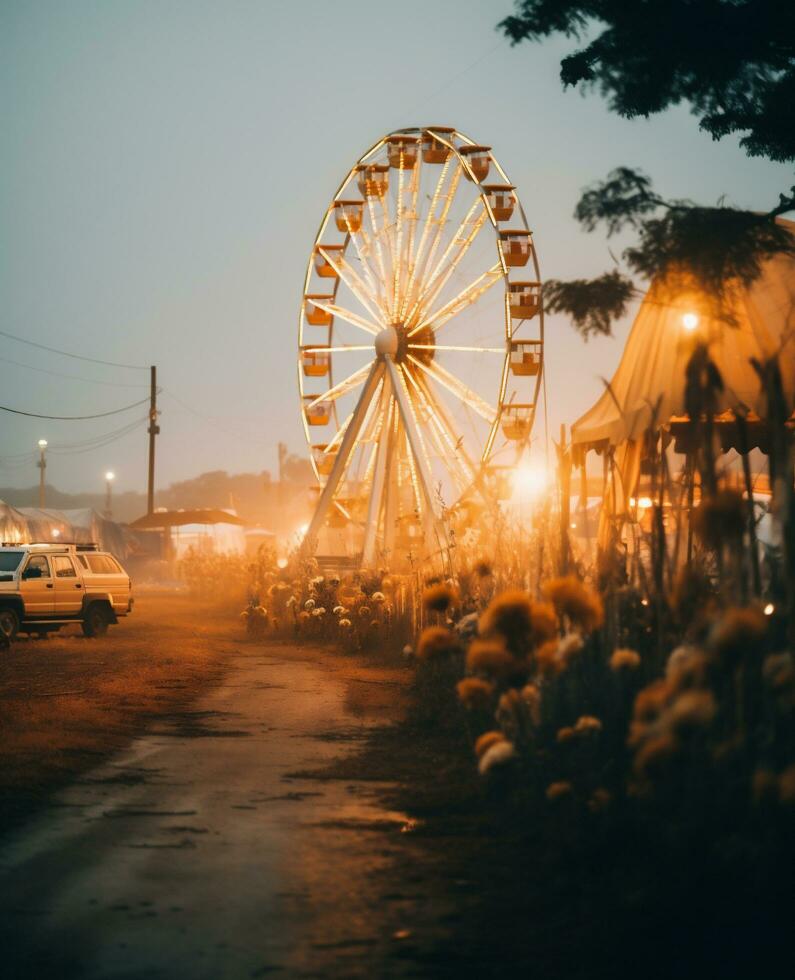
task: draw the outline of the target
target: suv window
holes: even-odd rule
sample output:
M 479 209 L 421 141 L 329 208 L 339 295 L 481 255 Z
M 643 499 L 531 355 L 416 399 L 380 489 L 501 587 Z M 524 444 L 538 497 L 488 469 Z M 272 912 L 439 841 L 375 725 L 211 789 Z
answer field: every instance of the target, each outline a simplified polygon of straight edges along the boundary
M 23 551 L 0 551 L 0 572 L 14 572 L 19 565 L 23 556 Z
M 96 574 L 117 574 L 121 571 L 113 559 L 108 556 L 102 555 L 87 555 L 86 559 L 92 572 Z
M 23 579 L 44 578 L 50 578 L 50 573 L 48 561 L 46 557 L 42 555 L 34 555 L 29 560 L 23 573 Z
M 53 564 L 55 572 L 56 578 L 78 577 L 70 558 L 63 556 L 58 556 L 53 558 Z

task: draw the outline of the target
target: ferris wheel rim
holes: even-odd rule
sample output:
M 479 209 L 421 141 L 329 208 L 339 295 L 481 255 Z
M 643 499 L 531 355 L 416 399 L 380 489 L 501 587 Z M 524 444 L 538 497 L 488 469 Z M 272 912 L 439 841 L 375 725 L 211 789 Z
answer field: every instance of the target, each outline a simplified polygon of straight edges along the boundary
M 356 385 L 364 382 L 365 368 L 375 363 L 375 359 L 334 385 L 334 355 L 356 350 L 373 350 L 368 344 L 334 344 L 333 339 L 336 316 L 351 323 L 347 315 L 352 312 L 341 308 L 335 300 L 342 280 L 367 310 L 367 305 L 340 273 L 342 266 L 336 267 L 330 250 L 339 249 L 338 253 L 343 259 L 352 240 L 357 253 L 359 249 L 356 234 L 348 228 L 341 246 L 331 246 L 321 241 L 338 204 L 362 203 L 347 201 L 344 195 L 354 177 L 394 138 L 403 136 L 421 141 L 427 134 L 450 150 L 461 172 L 469 178 L 477 189 L 476 202 L 480 203 L 494 233 L 504 294 L 504 348 L 470 347 L 463 345 L 460 350 L 483 353 L 503 353 L 503 362 L 497 399 L 490 418 L 484 417 L 489 423 L 489 430 L 477 463 L 477 470 L 469 486 L 476 486 L 493 455 L 495 441 L 506 406 L 512 342 L 516 332 L 513 328 L 509 300 L 510 275 L 500 245 L 502 235 L 508 230 L 500 227 L 489 203 L 484 180 L 478 178 L 462 149 L 480 147 L 467 135 L 453 128 L 426 126 L 395 130 L 377 140 L 358 159 L 340 183 L 318 227 L 307 264 L 299 321 L 299 351 L 298 374 L 302 421 L 310 453 L 311 464 L 321 489 L 325 488 L 327 475 L 320 472 L 306 412 L 307 407 L 327 399 L 331 393 L 342 388 L 356 375 Z M 313 349 L 328 354 L 328 389 L 308 403 L 302 366 L 302 354 Z M 304 343 L 306 301 L 314 295 L 318 298 L 317 307 L 331 315 L 327 330 L 327 341 L 325 346 Z M 329 293 L 319 298 L 310 291 L 315 260 L 319 252 L 338 273 L 329 284 Z M 535 421 L 545 365 L 544 350 L 544 323 L 543 304 L 539 303 L 536 319 L 540 354 L 540 367 L 534 384 L 530 432 Z M 519 230 L 529 237 L 529 252 L 536 283 L 541 282 L 538 258 L 526 214 L 518 193 L 513 193 L 515 206 L 523 227 Z M 343 420 L 339 417 L 337 397 L 332 397 L 331 406 L 336 432 L 326 447 L 326 452 L 344 439 L 345 432 L 351 421 L 352 414 Z M 502 179 L 506 189 L 517 190 L 489 147 L 489 161 Z M 377 334 L 378 323 L 357 314 L 358 321 L 351 324 L 370 334 Z M 427 346 L 436 350 L 456 350 L 454 345 L 433 344 Z M 423 372 L 430 374 L 425 365 L 408 355 Z M 467 496 L 466 488 L 457 499 L 458 503 Z M 421 350 L 423 345 L 413 343 L 411 347 Z M 419 332 L 419 326 L 408 335 Z M 371 299 L 365 290 L 358 289 Z

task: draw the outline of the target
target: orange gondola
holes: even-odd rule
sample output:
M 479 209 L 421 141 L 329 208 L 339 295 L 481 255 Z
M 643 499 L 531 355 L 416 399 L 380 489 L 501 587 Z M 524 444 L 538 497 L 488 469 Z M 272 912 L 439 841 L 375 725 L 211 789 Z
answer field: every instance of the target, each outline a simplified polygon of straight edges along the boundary
M 315 254 L 315 268 L 318 275 L 324 278 L 337 278 L 339 275 L 329 260 L 328 256 L 330 256 L 333 262 L 338 263 L 343 257 L 345 245 L 322 245 L 317 247 Z
M 308 323 L 315 326 L 330 326 L 333 320 L 333 315 L 329 312 L 316 305 L 314 301 L 321 301 L 328 304 L 333 304 L 334 300 L 334 295 L 316 294 L 307 294 L 304 300 L 304 307 L 305 317 Z
M 421 138 L 423 162 L 429 164 L 442 164 L 446 162 L 450 154 L 451 150 L 431 134 L 437 133 L 448 142 L 452 141 L 455 130 L 449 127 L 429 127 Z
M 539 311 L 541 303 L 541 283 L 536 281 L 530 282 L 513 282 L 509 284 L 509 301 L 511 317 L 515 319 L 529 319 L 535 316 Z
M 529 436 L 531 430 L 534 412 L 534 404 L 519 404 L 513 403 L 503 407 L 501 424 L 503 433 L 508 439 L 516 441 L 522 440 Z
M 312 377 L 323 377 L 329 374 L 330 366 L 330 356 L 328 352 L 321 351 L 316 348 L 302 348 L 301 355 L 302 368 L 305 376 Z
M 513 213 L 516 203 L 516 197 L 513 192 L 516 188 L 509 184 L 495 184 L 491 185 L 484 185 L 482 190 L 486 193 L 489 204 L 496 221 L 506 221 L 510 219 Z
M 305 396 L 309 402 L 304 409 L 307 422 L 310 426 L 323 426 L 329 423 L 331 415 L 331 402 L 320 402 L 312 405 L 315 396 Z
M 358 177 L 357 184 L 360 192 L 364 198 L 377 197 L 384 197 L 387 193 L 389 181 L 389 165 L 366 164 L 357 166 Z
M 363 217 L 364 202 L 357 200 L 338 200 L 333 203 L 336 228 L 341 232 L 357 233 L 361 228 Z
M 483 180 L 488 175 L 491 164 L 490 147 L 473 145 L 460 147 L 459 152 L 467 161 L 475 179 L 479 182 Z M 472 179 L 469 173 L 465 170 L 466 175 L 468 179 Z
M 542 345 L 540 341 L 512 341 L 511 346 L 509 364 L 512 374 L 520 376 L 537 376 L 541 370 L 542 356 Z
M 419 140 L 415 137 L 396 135 L 387 139 L 387 155 L 390 167 L 401 170 L 412 170 L 416 166 L 419 150 Z
M 336 447 L 332 450 L 328 452 L 326 444 L 317 444 L 312 446 L 313 455 L 318 472 L 322 475 L 326 476 L 330 475 L 336 459 L 337 449 Z
M 500 232 L 500 245 L 505 263 L 508 267 L 517 267 L 526 265 L 530 257 L 532 246 L 532 237 L 531 232 L 524 230 L 509 230 Z

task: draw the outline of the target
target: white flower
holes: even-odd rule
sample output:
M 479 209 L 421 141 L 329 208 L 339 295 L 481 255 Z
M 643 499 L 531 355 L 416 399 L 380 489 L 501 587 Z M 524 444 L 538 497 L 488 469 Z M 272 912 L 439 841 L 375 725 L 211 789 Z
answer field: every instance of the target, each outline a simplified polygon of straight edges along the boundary
M 484 776 L 488 774 L 492 769 L 501 767 L 505 765 L 515 758 L 517 753 L 513 744 L 508 741 L 500 741 L 493 745 L 484 753 L 479 762 L 478 767 L 480 775 Z

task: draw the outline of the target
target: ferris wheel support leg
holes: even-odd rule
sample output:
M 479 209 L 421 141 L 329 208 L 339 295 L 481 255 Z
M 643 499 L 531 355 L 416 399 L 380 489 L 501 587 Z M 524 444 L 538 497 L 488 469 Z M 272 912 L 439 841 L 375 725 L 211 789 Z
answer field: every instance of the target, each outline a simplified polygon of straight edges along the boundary
M 390 406 L 391 394 L 391 384 L 389 376 L 385 377 L 381 395 L 382 403 L 381 411 L 383 420 L 379 441 L 368 508 L 362 557 L 363 567 L 370 567 L 374 564 L 378 524 L 384 495 L 384 484 L 387 465 L 388 448 L 390 440 L 391 420 Z
M 393 360 L 388 356 L 385 362 L 403 424 L 406 431 L 410 450 L 413 456 L 419 478 L 429 523 L 438 541 L 439 548 L 444 551 L 448 546 L 447 532 L 439 512 L 438 504 L 433 493 L 431 475 L 429 471 L 410 406 Z
M 316 547 L 317 537 L 332 503 L 336 491 L 355 445 L 372 399 L 384 370 L 382 363 L 376 360 L 373 364 L 358 402 L 346 430 L 331 473 L 319 499 L 318 504 L 301 546 L 301 551 L 305 554 L 312 554 Z

